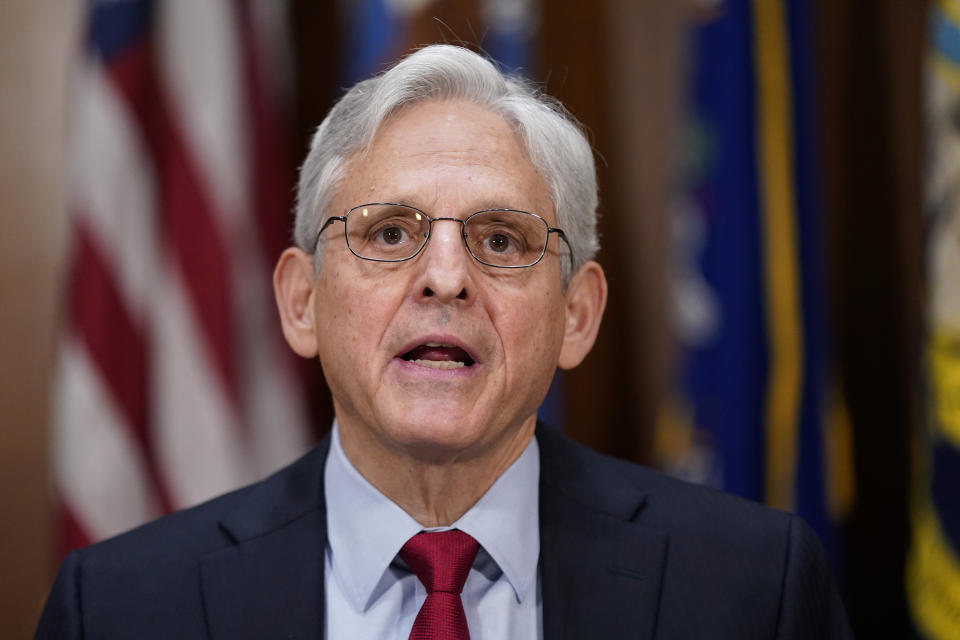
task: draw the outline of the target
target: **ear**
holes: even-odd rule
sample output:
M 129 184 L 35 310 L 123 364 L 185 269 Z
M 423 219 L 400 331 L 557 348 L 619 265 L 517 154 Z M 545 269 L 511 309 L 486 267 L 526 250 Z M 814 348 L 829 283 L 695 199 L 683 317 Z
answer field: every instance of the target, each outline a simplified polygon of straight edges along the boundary
M 579 365 L 592 348 L 596 338 L 607 300 L 607 284 L 602 267 L 594 261 L 589 261 L 583 265 L 572 278 L 566 294 L 566 323 L 564 339 L 559 358 L 558 366 L 563 369 L 570 369 Z
M 314 268 L 311 256 L 298 248 L 290 247 L 284 251 L 279 259 L 273 274 L 273 282 L 275 297 L 285 338 L 292 349 L 301 356 L 307 358 L 315 357 L 318 352 L 313 309 L 314 283 Z

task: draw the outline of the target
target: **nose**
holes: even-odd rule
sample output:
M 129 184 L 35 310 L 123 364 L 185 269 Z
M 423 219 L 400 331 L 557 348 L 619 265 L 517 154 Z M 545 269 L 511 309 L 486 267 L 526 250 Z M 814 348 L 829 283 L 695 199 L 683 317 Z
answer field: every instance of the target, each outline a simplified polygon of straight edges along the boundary
M 470 299 L 472 291 L 471 272 L 473 259 L 468 252 L 462 235 L 463 225 L 461 220 L 454 218 L 437 218 L 432 222 L 429 240 L 417 260 L 420 268 L 418 283 L 419 294 L 423 298 L 431 298 L 441 302 Z

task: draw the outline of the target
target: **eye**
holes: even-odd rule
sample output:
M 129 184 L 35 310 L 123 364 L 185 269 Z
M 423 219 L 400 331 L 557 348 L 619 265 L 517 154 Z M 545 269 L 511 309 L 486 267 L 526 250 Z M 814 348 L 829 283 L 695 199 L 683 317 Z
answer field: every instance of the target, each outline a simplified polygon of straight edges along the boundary
M 488 248 L 493 251 L 498 253 L 502 253 L 510 250 L 513 243 L 509 237 L 501 233 L 490 235 L 487 241 Z
M 404 232 L 401 228 L 394 226 L 390 226 L 382 229 L 379 233 L 381 239 L 385 244 L 392 245 L 398 244 L 404 240 Z
M 394 216 L 389 219 L 378 221 L 369 228 L 365 233 L 368 242 L 383 249 L 397 248 L 408 244 L 419 235 L 418 229 L 413 221 L 398 216 Z

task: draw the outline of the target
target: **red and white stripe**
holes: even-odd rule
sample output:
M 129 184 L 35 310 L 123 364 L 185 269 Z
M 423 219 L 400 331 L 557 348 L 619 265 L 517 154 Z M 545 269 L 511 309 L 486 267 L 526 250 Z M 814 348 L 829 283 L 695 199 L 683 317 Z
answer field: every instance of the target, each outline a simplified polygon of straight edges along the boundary
M 278 83 L 263 75 L 286 57 L 266 48 L 283 44 L 283 2 L 245 4 L 244 0 L 167 0 L 156 3 L 150 35 L 107 64 L 86 55 L 75 73 L 68 157 L 68 205 L 72 222 L 72 242 L 65 290 L 67 318 L 56 380 L 53 442 L 56 485 L 64 508 L 65 546 L 72 547 L 123 531 L 171 509 L 185 507 L 257 479 L 299 455 L 309 446 L 304 390 L 278 326 L 270 283 L 271 266 L 287 238 L 289 195 L 292 183 L 277 127 Z

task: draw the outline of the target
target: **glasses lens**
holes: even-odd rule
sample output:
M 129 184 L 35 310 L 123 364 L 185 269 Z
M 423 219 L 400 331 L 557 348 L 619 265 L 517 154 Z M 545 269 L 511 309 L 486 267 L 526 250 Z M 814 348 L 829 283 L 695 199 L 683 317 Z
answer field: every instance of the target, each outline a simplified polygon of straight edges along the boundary
M 347 238 L 350 249 L 362 258 L 386 261 L 395 261 L 404 260 L 416 254 L 425 241 L 429 225 L 427 218 L 417 210 L 401 205 L 382 205 L 372 204 L 358 207 L 347 214 L 346 229 Z
M 496 266 L 526 266 L 537 262 L 543 254 L 546 246 L 548 231 L 546 222 L 532 214 L 517 211 L 495 210 L 477 213 L 468 218 L 466 222 L 467 244 L 474 256 L 482 262 Z

